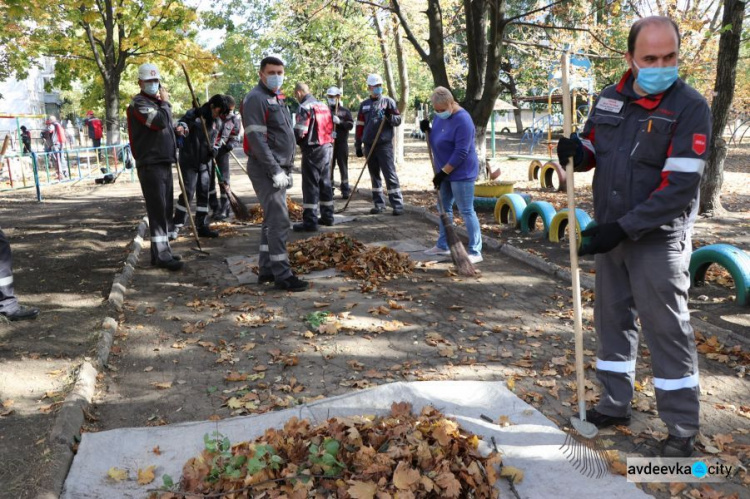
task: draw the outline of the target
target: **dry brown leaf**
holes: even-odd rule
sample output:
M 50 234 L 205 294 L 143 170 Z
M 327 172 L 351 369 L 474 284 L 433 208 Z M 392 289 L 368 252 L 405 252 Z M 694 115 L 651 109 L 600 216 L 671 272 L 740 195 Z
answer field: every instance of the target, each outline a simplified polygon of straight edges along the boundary
M 419 482 L 421 475 L 419 471 L 413 468 L 405 461 L 400 461 L 394 472 L 392 481 L 395 487 L 401 490 L 410 490 L 415 484 Z
M 137 481 L 139 485 L 146 485 L 154 481 L 155 477 L 155 466 L 151 465 L 145 469 L 138 469 L 137 474 L 138 476 Z
M 518 468 L 511 466 L 503 466 L 500 472 L 500 476 L 504 477 L 509 479 L 515 484 L 521 483 L 524 477 L 524 472 Z
M 107 474 L 109 478 L 116 482 L 122 481 L 128 478 L 128 470 L 113 467 L 109 469 Z
M 351 486 L 346 490 L 352 499 L 374 499 L 377 488 L 377 483 L 370 481 L 366 482 L 360 481 L 352 480 L 348 482 Z
M 173 383 L 171 382 L 155 382 L 150 384 L 156 388 L 156 389 L 160 389 L 162 390 L 171 388 Z
M 443 489 L 442 492 L 441 497 L 456 498 L 460 496 L 461 492 L 461 482 L 458 481 L 453 473 L 448 471 L 443 473 L 442 473 L 435 478 L 435 483 Z

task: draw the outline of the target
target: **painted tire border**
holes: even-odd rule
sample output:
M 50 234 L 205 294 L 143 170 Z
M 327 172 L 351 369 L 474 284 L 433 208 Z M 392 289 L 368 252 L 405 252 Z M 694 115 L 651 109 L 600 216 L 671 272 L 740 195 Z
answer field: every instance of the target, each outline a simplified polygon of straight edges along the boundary
M 541 217 L 544 225 L 544 233 L 547 237 L 552 220 L 556 213 L 554 206 L 550 203 L 545 201 L 534 201 L 526 206 L 521 217 L 521 229 L 522 233 L 528 233 L 533 231 L 537 217 Z
M 567 227 L 569 217 L 567 207 L 557 213 L 552 219 L 548 236 L 550 241 L 553 242 L 559 243 Z M 581 236 L 581 232 L 587 228 L 592 221 L 592 218 L 582 209 L 576 208 L 576 230 L 577 234 L 578 248 L 582 247 L 583 239 Z
M 728 271 L 734 280 L 737 304 L 750 305 L 750 256 L 744 251 L 732 245 L 720 243 L 702 247 L 694 251 L 691 255 L 689 269 L 692 287 L 699 287 L 705 283 L 705 275 L 709 267 L 713 264 L 719 265 Z
M 520 227 L 521 220 L 521 216 L 527 205 L 527 202 L 523 195 L 512 193 L 514 194 L 505 194 L 498 199 L 494 209 L 494 218 L 497 223 L 510 224 L 510 216 L 511 214 L 515 222 L 514 225 L 516 228 Z
M 540 174 L 542 167 L 541 161 L 535 159 L 530 162 L 528 173 L 528 180 L 536 180 L 540 178 Z
M 543 189 L 554 189 L 553 179 L 553 175 L 557 174 L 559 185 L 557 191 L 565 191 L 567 187 L 566 182 L 566 172 L 557 162 L 549 161 L 543 165 L 539 176 L 540 184 Z

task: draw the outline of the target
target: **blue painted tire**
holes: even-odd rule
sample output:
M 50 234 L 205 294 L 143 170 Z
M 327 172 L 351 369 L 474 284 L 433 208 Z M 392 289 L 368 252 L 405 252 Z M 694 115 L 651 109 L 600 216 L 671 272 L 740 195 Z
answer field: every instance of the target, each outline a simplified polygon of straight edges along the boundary
M 737 302 L 742 305 L 749 304 L 750 296 L 750 256 L 744 251 L 734 246 L 727 244 L 713 244 L 697 249 L 692 253 L 689 268 L 692 286 L 699 287 L 705 283 L 705 276 L 708 269 L 712 264 L 720 265 L 730 273 L 734 281 L 735 285 Z
M 524 200 L 527 206 L 529 204 L 532 202 L 532 198 L 531 194 L 525 193 L 518 193 Z
M 497 223 L 510 224 L 517 228 L 520 226 L 520 222 L 521 216 L 527 205 L 527 203 L 523 196 L 518 194 L 505 194 L 499 198 L 494 208 L 494 216 Z
M 475 197 L 473 203 L 475 211 L 480 212 L 493 211 L 498 200 L 498 198 L 490 197 Z
M 568 221 L 568 209 L 566 208 L 556 214 L 553 218 L 551 223 L 548 237 L 551 242 L 560 242 L 566 234 Z M 584 210 L 576 208 L 576 217 L 577 247 L 580 248 L 582 243 L 581 233 L 588 225 L 591 221 L 591 218 Z
M 537 218 L 541 216 L 544 226 L 544 231 L 545 237 L 548 233 L 552 220 L 556 213 L 554 206 L 550 203 L 545 201 L 536 201 L 527 205 L 522 214 L 521 219 L 521 231 L 524 233 L 528 233 L 534 230 Z

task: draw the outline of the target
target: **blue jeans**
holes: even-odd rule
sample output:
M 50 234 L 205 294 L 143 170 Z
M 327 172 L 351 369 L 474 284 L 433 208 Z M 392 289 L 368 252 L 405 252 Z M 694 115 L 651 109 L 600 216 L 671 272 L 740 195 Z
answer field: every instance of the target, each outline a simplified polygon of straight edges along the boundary
M 469 238 L 467 252 L 471 255 L 481 255 L 482 245 L 482 240 L 479 221 L 473 206 L 474 194 L 474 181 L 460 181 L 452 182 L 445 179 L 441 184 L 440 188 L 443 204 L 443 208 L 451 221 L 453 220 L 453 208 L 454 200 L 464 221 Z M 448 244 L 444 227 L 441 220 L 439 236 L 436 246 L 442 249 L 448 249 Z

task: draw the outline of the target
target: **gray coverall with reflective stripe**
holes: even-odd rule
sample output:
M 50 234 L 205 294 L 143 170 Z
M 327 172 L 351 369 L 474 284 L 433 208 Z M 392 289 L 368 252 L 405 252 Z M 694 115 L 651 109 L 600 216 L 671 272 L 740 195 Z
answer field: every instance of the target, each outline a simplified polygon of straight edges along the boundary
M 283 95 L 278 95 L 268 89 L 263 83 L 259 82 L 254 89 L 244 97 L 241 108 L 242 121 L 245 131 L 243 146 L 248 158 L 247 166 L 248 174 L 264 213 L 261 235 L 259 259 L 259 275 L 274 275 L 276 281 L 284 280 L 292 275 L 286 247 L 290 222 L 286 200 L 286 186 L 279 189 L 273 187 L 272 177 L 277 173 L 284 172 L 291 176 L 295 150 L 295 140 L 290 113 L 285 105 Z
M 617 221 L 629 237 L 610 252 L 596 255 L 596 282 L 595 325 L 599 340 L 596 375 L 604 388 L 596 410 L 610 416 L 629 416 L 634 386 L 638 339 L 637 317 L 650 351 L 658 413 L 673 436 L 684 437 L 695 435 L 699 429 L 699 387 L 697 355 L 687 304 L 690 280 L 688 270 L 691 251 L 691 233 L 698 207 L 699 186 L 708 152 L 707 144 L 711 133 L 710 111 L 704 98 L 680 79 L 661 95 L 641 97 L 633 91 L 633 76 L 628 71 L 619 83 L 604 89 L 592 109 L 581 137 L 585 152 L 583 162 L 575 166 L 578 171 L 596 167 L 593 183 L 595 219 L 599 224 Z

